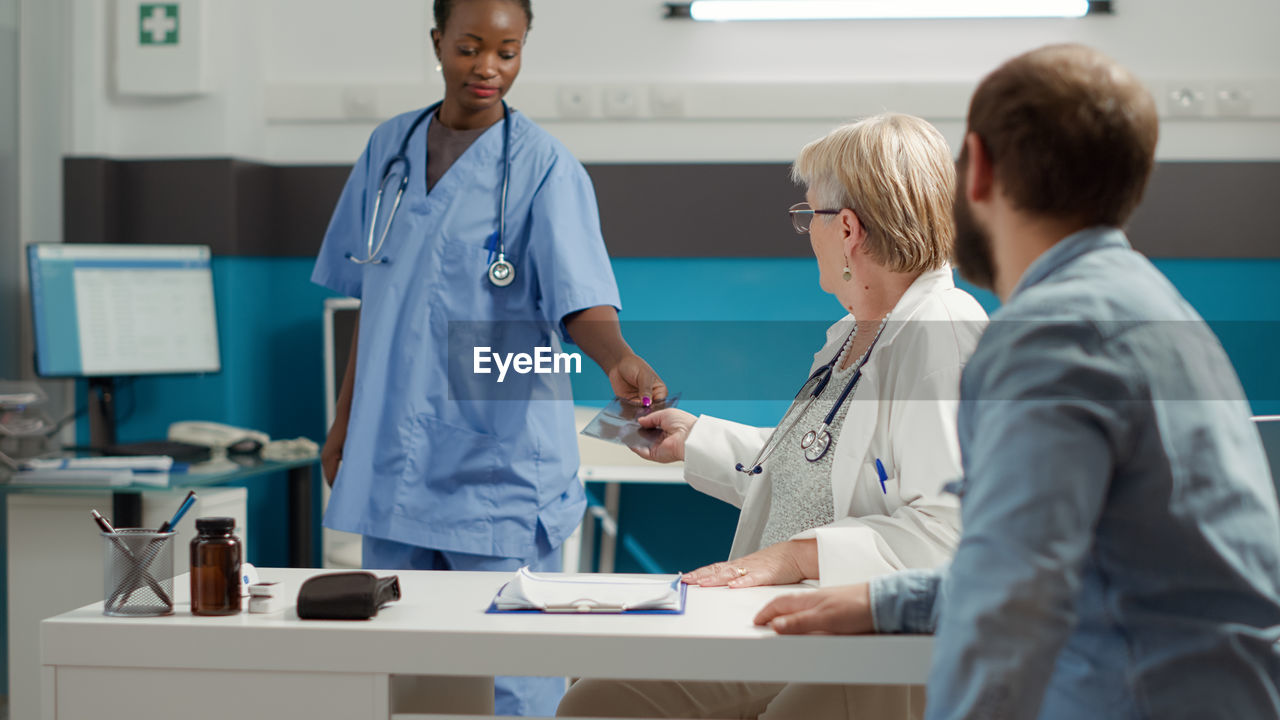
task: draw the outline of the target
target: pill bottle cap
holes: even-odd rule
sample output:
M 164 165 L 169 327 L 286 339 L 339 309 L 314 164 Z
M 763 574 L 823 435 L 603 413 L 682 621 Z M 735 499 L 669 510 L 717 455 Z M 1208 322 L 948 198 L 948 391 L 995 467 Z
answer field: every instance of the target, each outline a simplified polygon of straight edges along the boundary
M 228 517 L 205 517 L 196 519 L 195 524 L 198 533 L 202 534 L 229 534 L 235 529 L 235 522 L 234 518 Z

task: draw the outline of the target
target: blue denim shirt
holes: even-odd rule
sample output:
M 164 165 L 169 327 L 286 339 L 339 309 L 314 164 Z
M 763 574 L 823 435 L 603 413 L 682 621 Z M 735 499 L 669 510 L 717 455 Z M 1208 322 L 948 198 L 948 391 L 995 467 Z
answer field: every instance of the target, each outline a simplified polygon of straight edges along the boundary
M 907 571 L 871 582 L 872 617 L 879 632 L 937 632 L 928 692 L 928 718 L 1032 718 L 1072 720 L 1083 718 L 1278 718 L 1280 713 L 1280 518 L 1268 466 L 1237 377 L 1220 343 L 1166 279 L 1113 228 L 1094 228 L 1068 237 L 1033 262 L 986 332 L 962 375 L 958 430 L 963 459 L 962 538 L 950 567 L 940 571 Z

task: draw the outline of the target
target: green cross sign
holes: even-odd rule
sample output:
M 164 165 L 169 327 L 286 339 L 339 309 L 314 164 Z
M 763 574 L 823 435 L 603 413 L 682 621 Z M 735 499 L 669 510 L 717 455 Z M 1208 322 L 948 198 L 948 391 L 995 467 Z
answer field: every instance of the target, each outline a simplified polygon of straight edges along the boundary
M 139 45 L 177 45 L 179 41 L 179 5 L 172 3 L 144 3 L 140 5 Z

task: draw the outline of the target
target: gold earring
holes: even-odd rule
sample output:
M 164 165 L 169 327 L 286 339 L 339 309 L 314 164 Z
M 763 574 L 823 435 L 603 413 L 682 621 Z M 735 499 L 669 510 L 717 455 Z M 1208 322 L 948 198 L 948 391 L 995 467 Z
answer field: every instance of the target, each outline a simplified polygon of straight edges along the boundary
M 847 263 L 843 270 L 842 276 L 844 281 L 849 282 L 852 278 L 851 271 Z

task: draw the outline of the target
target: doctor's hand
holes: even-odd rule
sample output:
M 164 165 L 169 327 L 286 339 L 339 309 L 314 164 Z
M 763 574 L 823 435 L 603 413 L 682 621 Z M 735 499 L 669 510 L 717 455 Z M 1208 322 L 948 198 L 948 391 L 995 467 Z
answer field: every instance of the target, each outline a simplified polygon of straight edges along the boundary
M 697 419 L 696 416 L 682 410 L 671 408 L 640 416 L 637 421 L 642 427 L 661 429 L 665 436 L 651 448 L 635 447 L 631 448 L 635 453 L 645 459 L 661 463 L 668 463 L 684 460 L 684 449 L 685 441 Z
M 661 400 L 667 398 L 668 390 L 666 385 L 648 363 L 634 353 L 628 352 L 607 373 L 615 395 L 636 405 L 648 405 L 643 400 Z
M 782 596 L 773 600 L 758 613 L 754 620 L 754 624 L 768 626 L 780 634 L 805 634 L 812 633 L 835 634 L 863 634 L 875 632 L 871 613 L 868 583 L 856 585 L 839 587 Z
M 781 585 L 797 583 L 805 579 L 818 578 L 818 554 L 816 538 L 780 542 L 735 560 L 713 564 L 685 574 L 683 578 L 684 583 L 702 586 L 727 586 L 731 588 L 740 588 L 767 585 Z

